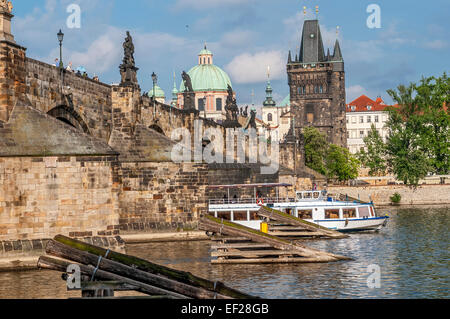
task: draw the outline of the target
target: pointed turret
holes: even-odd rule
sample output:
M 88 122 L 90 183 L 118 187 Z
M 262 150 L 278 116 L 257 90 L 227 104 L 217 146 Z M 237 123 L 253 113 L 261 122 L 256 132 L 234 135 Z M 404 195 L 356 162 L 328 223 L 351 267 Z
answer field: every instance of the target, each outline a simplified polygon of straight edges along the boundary
M 310 63 L 325 62 L 325 57 L 324 48 L 318 20 L 305 20 L 302 33 L 302 38 L 300 50 L 299 62 L 306 63 Z
M 335 47 L 334 48 L 333 61 L 343 61 L 342 53 L 341 52 L 340 45 L 338 39 L 336 39 Z
M 288 60 L 288 64 L 292 63 L 291 51 L 289 49 Z

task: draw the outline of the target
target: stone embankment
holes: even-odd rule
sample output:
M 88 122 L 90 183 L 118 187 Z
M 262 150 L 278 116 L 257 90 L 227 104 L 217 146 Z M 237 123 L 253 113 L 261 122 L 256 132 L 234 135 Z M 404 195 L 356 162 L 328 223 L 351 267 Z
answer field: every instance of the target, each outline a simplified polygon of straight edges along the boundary
M 361 199 L 363 201 L 368 201 L 372 200 L 377 206 L 384 206 L 391 205 L 391 201 L 390 197 L 396 193 L 400 194 L 401 198 L 400 205 L 411 205 L 415 206 L 422 205 L 450 205 L 450 184 L 446 184 L 444 185 L 422 185 L 417 187 L 416 189 L 403 185 L 374 186 L 354 187 L 349 187 L 331 186 L 327 189 L 331 193 L 340 193 L 352 197 Z

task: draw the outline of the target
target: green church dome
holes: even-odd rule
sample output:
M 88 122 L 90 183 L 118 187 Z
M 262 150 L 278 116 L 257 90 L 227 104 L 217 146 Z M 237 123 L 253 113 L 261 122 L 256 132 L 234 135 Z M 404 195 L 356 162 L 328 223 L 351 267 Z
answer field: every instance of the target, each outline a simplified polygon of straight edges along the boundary
M 148 92 L 149 96 L 149 97 L 153 97 L 154 93 L 157 99 L 158 98 L 165 98 L 165 92 L 157 85 L 153 88 Z
M 199 54 L 199 64 L 192 68 L 188 73 L 191 79 L 192 84 L 194 92 L 209 92 L 213 91 L 226 92 L 229 84 L 232 87 L 231 81 L 228 75 L 220 67 L 213 65 L 213 56 L 212 52 L 207 49 L 205 44 L 204 48 Z M 185 91 L 184 83 L 182 80 L 180 87 L 180 93 Z
M 194 91 L 227 91 L 229 85 L 232 87 L 231 81 L 228 75 L 220 68 L 212 64 L 203 64 L 195 66 L 188 73 L 191 79 Z M 185 90 L 184 82 L 182 82 L 180 88 L 180 92 L 184 92 Z

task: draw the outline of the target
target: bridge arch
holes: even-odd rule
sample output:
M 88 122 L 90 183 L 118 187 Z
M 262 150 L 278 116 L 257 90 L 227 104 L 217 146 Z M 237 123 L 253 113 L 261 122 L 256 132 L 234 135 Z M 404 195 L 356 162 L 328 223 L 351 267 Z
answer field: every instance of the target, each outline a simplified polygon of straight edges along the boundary
M 73 109 L 69 107 L 64 105 L 60 105 L 50 110 L 47 114 L 69 125 L 82 131 L 87 134 L 90 134 L 89 128 L 80 115 Z
M 149 129 L 151 129 L 163 135 L 165 135 L 164 131 L 163 130 L 159 125 L 155 124 L 154 124 L 150 126 L 149 125 Z

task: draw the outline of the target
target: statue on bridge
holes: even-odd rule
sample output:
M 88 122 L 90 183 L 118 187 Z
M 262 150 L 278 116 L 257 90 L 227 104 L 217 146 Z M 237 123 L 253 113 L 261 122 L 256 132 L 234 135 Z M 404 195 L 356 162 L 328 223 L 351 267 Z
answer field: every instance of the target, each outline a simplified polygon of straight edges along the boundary
M 227 88 L 228 94 L 225 107 L 226 115 L 226 119 L 223 124 L 226 127 L 239 127 L 241 126 L 238 121 L 238 117 L 239 109 L 236 102 L 236 98 L 234 98 L 233 90 L 232 89 L 230 85 L 228 85 L 228 90 Z
M 119 66 L 122 78 L 121 83 L 122 86 L 132 86 L 139 87 L 137 79 L 137 74 L 138 68 L 136 68 L 135 63 L 134 55 L 135 49 L 132 38 L 129 31 L 127 31 L 127 36 L 123 44 L 124 54 L 123 63 Z
M 4 0 L 0 0 L 0 8 L 6 10 L 8 13 L 12 13 L 13 6 L 11 1 Z
M 182 73 L 182 77 L 185 88 L 184 92 L 183 93 L 184 103 L 184 107 L 182 107 L 186 110 L 195 110 L 195 94 L 190 76 L 184 71 Z

